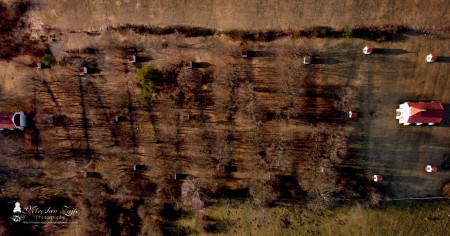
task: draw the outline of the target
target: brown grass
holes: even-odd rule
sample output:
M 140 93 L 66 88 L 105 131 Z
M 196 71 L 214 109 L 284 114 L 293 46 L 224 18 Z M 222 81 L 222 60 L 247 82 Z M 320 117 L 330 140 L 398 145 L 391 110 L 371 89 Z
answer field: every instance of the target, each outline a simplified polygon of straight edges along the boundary
M 374 172 L 386 175 L 388 183 L 378 186 L 384 194 L 399 197 L 437 195 L 449 172 L 427 175 L 422 171 L 425 164 L 440 164 L 441 157 L 447 153 L 448 126 L 399 128 L 391 114 L 398 103 L 408 100 L 438 100 L 446 104 L 450 102 L 448 90 L 448 62 L 424 64 L 424 56 L 431 51 L 437 51 L 447 58 L 450 51 L 445 40 L 427 36 L 407 36 L 400 41 L 370 43 L 386 52 L 367 56 L 361 54 L 362 47 L 369 42 L 361 39 L 338 39 L 285 37 L 275 41 L 261 40 L 242 42 L 220 34 L 206 37 L 187 37 L 182 32 L 164 35 L 144 35 L 131 31 L 110 31 L 101 27 L 123 24 L 127 15 L 128 23 L 139 25 L 150 16 L 156 20 L 147 21 L 162 28 L 165 18 L 153 13 L 139 14 L 146 3 L 137 7 L 137 18 L 129 17 L 133 1 L 105 5 L 95 2 L 69 1 L 42 5 L 42 21 L 51 23 L 60 31 L 50 48 L 60 64 L 45 70 L 22 69 L 35 58 L 22 56 L 0 64 L 6 70 L 1 79 L 3 91 L 18 101 L 13 92 L 20 85 L 26 85 L 24 96 L 33 101 L 23 108 L 35 112 L 41 122 L 36 122 L 40 143 L 35 147 L 41 154 L 42 160 L 35 160 L 32 155 L 35 151 L 9 139 L 0 150 L 10 173 L 35 165 L 46 171 L 44 175 L 23 174 L 21 182 L 9 182 L 1 188 L 10 196 L 26 199 L 51 198 L 61 195 L 74 199 L 82 210 L 82 217 L 93 221 L 82 221 L 86 233 L 104 234 L 110 232 L 129 234 L 146 231 L 160 233 L 160 229 L 187 232 L 190 228 L 177 228 L 176 221 L 186 215 L 185 209 L 201 209 L 221 198 L 231 198 L 266 206 L 281 202 L 299 202 L 316 212 L 350 201 L 357 201 L 367 205 L 379 203 L 380 198 L 370 180 Z M 234 6 L 227 3 L 221 11 L 201 12 L 215 5 L 209 2 L 190 14 L 214 14 L 227 22 L 219 22 L 212 17 L 205 23 L 206 17 L 196 18 L 185 25 L 216 28 L 222 30 L 240 29 L 263 30 L 288 27 L 314 27 L 307 22 L 319 23 L 334 16 L 331 26 L 338 28 L 347 25 L 346 18 L 353 15 L 326 6 L 322 15 L 314 11 L 290 13 L 298 3 L 264 3 L 260 9 L 279 9 L 261 15 L 264 19 L 234 23 L 249 16 L 255 17 L 254 2 L 250 1 L 239 5 L 250 12 L 223 10 Z M 143 107 L 136 99 L 140 89 L 135 80 L 137 69 L 155 63 L 165 74 L 153 107 Z M 416 28 L 432 20 L 431 29 L 442 21 L 432 17 L 419 22 L 418 18 L 379 16 L 381 9 L 388 9 L 399 14 L 422 3 L 402 8 L 381 2 L 380 12 L 375 11 L 361 21 L 364 26 L 371 20 L 376 24 L 406 24 Z M 82 64 L 99 68 L 99 73 L 80 76 L 76 68 Z M 180 60 L 209 63 L 202 68 L 178 68 Z M 213 218 L 200 227 L 213 230 L 228 224 Z M 126 61 L 128 49 L 147 60 L 134 64 Z M 360 119 L 351 122 L 346 115 L 349 109 L 357 109 L 362 115 Z M 147 165 L 149 170 L 142 173 L 131 172 L 130 167 L 138 163 Z M 170 180 L 168 176 L 178 173 L 190 175 L 187 182 Z M 235 166 L 236 172 L 221 173 L 217 167 L 224 164 Z M 441 2 L 421 8 L 426 12 L 434 10 L 439 17 Z M 82 171 L 97 171 L 102 178 L 82 178 Z M 173 25 L 188 18 L 177 12 L 165 11 L 178 16 L 171 18 Z M 306 66 L 301 63 L 304 55 L 313 55 L 316 63 Z M 151 8 L 175 9 L 179 5 L 168 2 Z M 253 58 L 245 59 L 240 57 L 242 47 L 252 52 Z M 128 121 L 116 122 L 115 115 L 127 115 Z M 304 3 L 310 9 L 318 9 L 316 3 Z M 25 161 L 16 166 L 16 157 Z M 29 187 L 28 195 L 19 194 Z M 354 13 L 352 19 L 364 18 Z M 278 21 L 264 21 L 276 16 Z M 63 14 L 73 16 L 70 22 Z M 370 5 L 359 6 L 363 10 Z
M 318 26 L 326 26 L 341 29 L 348 25 L 349 27 L 393 24 L 398 25 L 405 25 L 415 28 L 438 29 L 448 27 L 447 14 L 448 2 L 444 0 L 435 1 L 431 3 L 419 1 L 413 2 L 405 0 L 393 3 L 387 0 L 374 2 L 362 2 L 353 0 L 339 1 L 335 0 L 329 1 L 275 1 L 275 0 L 260 2 L 254 0 L 243 3 L 239 1 L 216 2 L 212 0 L 199 2 L 159 1 L 118 1 L 105 3 L 72 0 L 64 2 L 42 1 L 43 23 L 65 29 L 99 29 L 111 25 L 132 24 L 136 25 L 173 26 L 179 25 L 195 27 L 202 27 L 221 30 L 258 30 L 308 28 Z

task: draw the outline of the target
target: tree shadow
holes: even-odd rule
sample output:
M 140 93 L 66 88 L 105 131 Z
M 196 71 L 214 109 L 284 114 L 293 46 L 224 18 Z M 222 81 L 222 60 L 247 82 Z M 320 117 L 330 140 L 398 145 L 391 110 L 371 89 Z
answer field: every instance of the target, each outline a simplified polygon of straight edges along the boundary
M 402 96 L 397 100 L 396 101 L 396 107 L 397 109 L 399 105 L 407 101 L 409 101 L 420 100 L 419 96 L 417 94 L 409 92 L 402 93 Z
M 374 48 L 372 53 L 374 54 L 391 55 L 401 55 L 409 53 L 408 51 L 401 49 L 396 49 L 378 48 Z
M 262 57 L 274 57 L 275 55 L 275 53 L 268 51 L 248 51 L 247 54 L 249 58 L 255 57 L 253 58 Z
M 192 62 L 192 67 L 195 68 L 206 68 L 211 66 L 211 64 L 207 62 Z
M 306 192 L 302 190 L 302 189 L 298 187 L 299 185 L 297 178 L 295 176 L 285 175 L 276 175 L 274 181 L 280 194 L 280 199 L 287 199 L 291 200 L 300 199 L 300 197 L 306 195 Z
M 438 56 L 437 60 L 434 62 L 446 63 L 450 63 L 450 57 L 442 56 Z
M 450 172 L 450 153 L 448 153 L 443 155 L 443 159 L 442 163 L 438 166 L 438 172 Z

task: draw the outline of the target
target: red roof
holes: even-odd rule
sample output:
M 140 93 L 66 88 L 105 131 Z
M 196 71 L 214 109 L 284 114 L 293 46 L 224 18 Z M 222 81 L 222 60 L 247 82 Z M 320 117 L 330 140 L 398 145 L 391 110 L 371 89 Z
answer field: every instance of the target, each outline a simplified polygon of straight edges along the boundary
M 133 62 L 137 61 L 136 60 L 136 59 L 135 55 L 128 55 L 128 61 Z
M 13 129 L 16 127 L 12 119 L 14 119 L 13 118 L 15 114 L 14 112 L 0 112 L 0 129 Z
M 430 54 L 432 55 L 432 59 L 434 62 L 437 58 L 437 55 L 435 54 Z
M 87 72 L 87 67 L 79 67 L 79 72 L 82 73 L 86 74 Z
M 444 116 L 445 112 L 443 107 L 441 103 L 437 102 L 407 102 L 408 106 L 411 107 L 411 115 L 408 120 L 407 122 L 410 123 L 440 123 L 442 120 Z

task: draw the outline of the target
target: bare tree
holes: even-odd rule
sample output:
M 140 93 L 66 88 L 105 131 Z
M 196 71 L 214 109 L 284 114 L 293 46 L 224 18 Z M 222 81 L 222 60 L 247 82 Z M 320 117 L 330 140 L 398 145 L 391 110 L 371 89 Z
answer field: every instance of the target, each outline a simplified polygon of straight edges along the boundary
M 201 198 L 201 194 L 200 189 L 197 185 L 194 179 L 186 179 L 181 186 L 181 200 L 184 206 L 185 207 L 189 209 L 195 210 L 199 210 L 203 208 L 205 206 L 204 202 Z

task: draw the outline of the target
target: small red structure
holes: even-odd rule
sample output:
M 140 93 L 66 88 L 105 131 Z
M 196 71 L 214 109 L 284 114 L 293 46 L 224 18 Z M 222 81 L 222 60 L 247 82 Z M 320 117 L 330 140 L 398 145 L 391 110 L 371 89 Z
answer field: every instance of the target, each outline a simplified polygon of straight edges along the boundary
M 26 117 L 24 113 L 25 112 L 0 112 L 0 130 L 6 129 L 13 130 L 15 129 L 24 130 L 26 126 Z
M 424 124 L 433 125 L 441 122 L 444 116 L 445 112 L 443 107 L 441 103 L 433 101 L 431 102 L 407 102 L 400 104 L 399 109 L 396 109 L 396 119 L 398 119 L 400 124 L 407 125 L 413 124 L 420 125 Z
M 426 56 L 426 62 L 435 62 L 437 59 L 437 55 L 435 54 L 430 54 Z
M 35 62 L 34 64 L 33 62 L 33 67 L 37 69 L 42 69 L 42 65 L 41 62 Z
M 88 72 L 88 68 L 86 67 L 79 67 L 79 72 L 82 74 L 87 74 Z
M 132 54 L 133 55 L 128 55 L 128 62 L 133 63 L 137 62 L 136 61 L 136 55 Z
M 241 53 L 241 57 L 243 58 L 247 58 L 248 56 L 248 50 L 242 50 Z
M 192 61 L 186 61 L 184 64 L 185 67 L 191 69 L 193 64 Z
M 373 51 L 373 47 L 371 46 L 365 46 L 363 49 L 363 53 L 366 55 L 368 55 L 372 53 Z
M 311 56 L 304 56 L 303 64 L 308 65 L 306 64 L 310 64 L 312 60 Z
M 140 165 L 138 164 L 133 166 L 133 171 L 146 171 L 148 169 L 147 166 L 144 165 Z
M 349 111 L 348 115 L 349 113 L 349 118 L 354 119 L 356 119 L 358 115 L 359 114 L 355 111 Z
M 381 183 L 383 180 L 382 176 L 380 175 L 374 175 L 373 178 L 374 182 Z
M 426 172 L 431 173 L 436 173 L 437 171 L 437 167 L 430 165 L 426 165 L 425 170 Z

